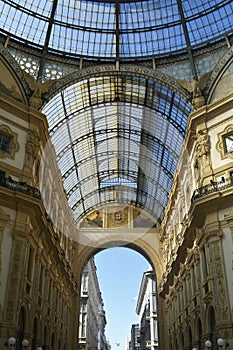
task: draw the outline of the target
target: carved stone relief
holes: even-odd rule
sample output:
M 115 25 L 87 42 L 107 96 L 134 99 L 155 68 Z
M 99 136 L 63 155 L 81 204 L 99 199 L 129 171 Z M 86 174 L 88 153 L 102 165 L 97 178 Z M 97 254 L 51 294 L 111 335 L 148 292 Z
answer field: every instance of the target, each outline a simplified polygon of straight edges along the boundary
M 13 323 L 16 322 L 16 315 L 19 289 L 21 284 L 20 282 L 22 266 L 24 255 L 24 243 L 19 241 L 14 241 L 13 244 L 13 248 L 12 246 L 13 251 L 11 263 L 10 272 L 8 276 L 8 283 L 6 296 L 6 300 L 4 314 L 4 318 L 5 322 L 9 322 Z
M 209 136 L 206 129 L 201 129 L 203 130 L 198 130 L 197 133 L 196 138 L 197 136 L 195 151 L 194 172 L 195 179 L 198 186 L 202 186 L 204 178 L 209 175 L 209 173 L 211 170 L 210 148 L 210 143 Z
M 226 284 L 224 276 L 223 265 L 222 256 L 221 258 L 220 244 L 218 243 L 214 243 L 213 245 L 212 243 L 213 264 L 214 273 L 215 287 L 215 291 L 217 300 L 217 304 L 219 316 L 219 321 L 229 320 L 230 316 L 229 309 L 227 301 L 228 300 L 227 295 L 226 288 Z

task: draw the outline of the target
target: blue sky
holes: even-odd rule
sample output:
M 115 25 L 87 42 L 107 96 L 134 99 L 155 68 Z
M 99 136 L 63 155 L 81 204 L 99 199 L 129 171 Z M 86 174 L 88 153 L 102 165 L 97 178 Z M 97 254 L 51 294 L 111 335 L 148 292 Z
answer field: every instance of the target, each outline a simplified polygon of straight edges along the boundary
M 147 260 L 141 255 L 131 249 L 120 247 L 107 249 L 95 255 L 95 264 L 97 268 L 97 274 L 105 308 L 107 322 L 106 331 L 106 336 L 109 340 L 113 350 L 126 350 L 126 338 L 130 338 L 131 325 L 139 321 L 138 315 L 135 313 L 137 302 L 136 298 L 139 292 L 142 276 L 144 272 L 148 270 L 149 264 Z M 115 345 L 120 342 L 119 346 Z

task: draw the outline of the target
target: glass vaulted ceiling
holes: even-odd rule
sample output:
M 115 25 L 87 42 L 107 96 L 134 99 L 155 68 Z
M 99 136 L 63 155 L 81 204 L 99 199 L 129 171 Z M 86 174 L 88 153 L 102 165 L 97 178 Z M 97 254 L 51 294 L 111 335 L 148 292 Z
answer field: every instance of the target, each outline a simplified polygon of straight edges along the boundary
M 48 117 L 51 137 L 57 153 L 58 164 L 62 172 L 63 181 L 68 197 L 69 204 L 72 209 L 77 220 L 90 210 L 101 204 L 116 202 L 128 203 L 144 208 L 157 220 L 161 222 L 172 182 L 186 128 L 187 117 L 191 110 L 187 103 L 178 95 L 166 87 L 154 82 L 141 78 L 122 76 L 105 77 L 88 79 L 66 88 L 52 99 L 45 107 L 43 111 Z
M 52 98 L 43 108 L 49 123 L 49 129 L 57 154 L 57 158 L 70 206 L 77 221 L 90 210 L 106 203 L 117 202 L 131 203 L 144 208 L 160 223 L 166 205 L 186 128 L 187 117 L 191 111 L 190 105 L 171 89 L 157 82 L 137 76 L 114 73 L 103 73 L 103 77 L 89 78 L 71 83 L 56 94 Z M 233 33 L 232 17 L 233 9 L 233 1 L 225 0 L 153 0 L 141 1 L 111 0 L 107 1 L 75 0 L 0 0 L 0 37 L 6 48 L 18 49 L 14 57 L 20 56 L 19 50 L 25 51 L 25 61 L 33 51 L 33 76 L 45 79 L 46 61 L 54 60 L 68 66 L 72 62 L 76 70 L 81 58 L 91 66 L 116 60 L 122 63 L 142 63 L 150 58 L 160 59 L 167 56 L 180 57 L 184 54 L 189 61 L 192 74 L 198 76 L 194 58 L 195 50 L 231 37 Z M 34 49 L 27 52 L 27 46 Z M 23 69 L 27 69 L 28 60 Z
M 50 51 L 58 51 L 70 55 L 100 58 L 110 58 L 119 57 L 123 58 L 165 55 L 172 53 L 186 51 L 188 47 L 194 49 L 222 38 L 226 35 L 232 34 L 232 20 L 233 6 L 232 1 L 226 0 L 157 0 L 135 1 L 112 0 L 107 1 L 77 0 L 0 0 L 1 25 L 2 32 L 18 40 L 40 47 L 45 47 Z

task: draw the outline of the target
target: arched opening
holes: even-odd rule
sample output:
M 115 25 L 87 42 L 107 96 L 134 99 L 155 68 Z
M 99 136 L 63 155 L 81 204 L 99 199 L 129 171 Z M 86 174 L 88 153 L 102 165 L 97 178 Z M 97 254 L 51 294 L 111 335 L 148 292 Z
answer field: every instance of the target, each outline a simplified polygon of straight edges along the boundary
M 48 334 L 47 325 L 44 329 L 44 337 L 42 342 L 44 345 L 43 344 L 43 349 L 46 350 L 48 346 L 48 341 L 47 336 Z
M 185 334 L 181 333 L 180 340 L 180 349 L 183 350 L 184 350 L 184 335 Z
M 93 258 L 92 256 L 85 266 L 82 273 L 79 330 L 79 348 L 81 349 L 89 338 L 88 330 L 89 326 L 86 311 L 89 307 L 88 302 L 88 296 L 90 292 L 88 289 L 91 284 L 91 267 L 92 257 L 94 260 L 94 265 L 99 283 L 103 303 L 101 310 L 102 315 L 106 316 L 106 338 L 112 344 L 116 345 L 118 350 L 125 349 L 126 342 L 130 342 L 138 349 L 146 348 L 153 345 L 153 349 L 158 349 L 159 344 L 158 323 L 157 283 L 155 271 L 147 259 L 133 249 L 128 247 L 111 247 L 96 253 Z M 101 342 L 101 332 L 95 337 Z
M 55 350 L 55 335 L 53 331 L 51 339 L 51 349 L 54 350 Z
M 26 325 L 26 321 L 25 308 L 23 307 L 21 307 L 19 315 L 18 324 L 19 329 L 18 332 L 18 343 L 21 344 L 22 344 L 22 340 L 24 339 L 25 335 Z
M 210 339 L 212 343 L 212 344 L 216 344 L 217 339 L 216 334 L 216 320 L 215 311 L 212 305 L 209 310 L 208 320 L 208 324 Z
M 197 329 L 198 345 L 198 349 L 202 349 L 201 350 L 203 349 L 202 332 L 202 324 L 200 318 L 198 318 L 197 323 Z
M 32 335 L 33 335 L 32 342 L 32 350 L 36 350 L 38 338 L 38 330 L 39 332 L 38 323 L 38 319 L 36 318 L 34 318 L 33 326 L 33 330 Z
M 187 345 L 190 350 L 192 347 L 192 339 L 193 341 L 192 337 L 193 339 L 192 334 L 192 330 L 190 326 L 188 326 L 188 332 L 187 337 L 188 335 L 187 341 Z

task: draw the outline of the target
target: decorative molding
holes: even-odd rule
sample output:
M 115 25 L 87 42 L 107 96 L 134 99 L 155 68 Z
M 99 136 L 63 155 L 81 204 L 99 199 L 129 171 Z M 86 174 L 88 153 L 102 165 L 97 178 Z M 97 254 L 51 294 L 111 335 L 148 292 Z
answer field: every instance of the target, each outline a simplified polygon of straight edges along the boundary
M 220 242 L 212 243 L 213 268 L 214 278 L 214 291 L 216 298 L 216 304 L 218 311 L 219 319 L 220 323 L 222 321 L 230 320 L 230 312 L 227 301 L 226 283 L 224 275 L 224 268 L 223 270 L 224 263 L 222 259 L 220 247 Z
M 9 137 L 10 139 L 10 141 L 9 152 L 8 152 L 1 150 L 0 151 L 0 158 L 9 158 L 13 159 L 15 158 L 15 154 L 19 149 L 19 144 L 17 140 L 17 134 L 12 131 L 7 125 L 0 125 L 0 133 Z
M 32 156 L 35 159 L 38 155 L 38 153 L 41 142 L 40 138 L 38 134 L 35 130 L 28 130 L 28 134 L 26 146 L 26 150 L 25 148 L 27 154 Z
M 217 65 L 215 67 L 208 82 L 207 88 L 208 92 L 208 95 L 207 104 L 209 104 L 211 100 L 215 89 L 225 70 L 224 68 L 226 67 L 227 68 L 230 63 L 232 58 L 233 58 L 233 47 L 231 47 L 219 61 Z
M 76 82 L 81 81 L 88 78 L 95 77 L 112 75 L 121 76 L 137 76 L 146 78 L 159 83 L 166 86 L 176 92 L 182 97 L 186 100 L 189 96 L 186 90 L 182 88 L 176 79 L 161 72 L 157 70 L 133 64 L 121 64 L 118 69 L 115 64 L 104 65 L 97 65 L 79 70 L 76 71 L 56 81 L 51 87 L 48 92 L 44 96 L 46 101 L 50 99 L 60 91 L 66 87 Z
M 18 297 L 20 285 L 20 280 L 22 265 L 24 257 L 24 243 L 19 241 L 13 241 L 13 245 L 12 247 L 13 251 L 11 263 L 10 272 L 8 276 L 8 284 L 7 288 L 6 297 L 4 317 L 4 321 L 12 323 L 16 323 L 17 321 L 16 319 L 18 307 Z
M 218 138 L 218 143 L 217 141 L 216 148 L 219 153 L 220 153 L 221 157 L 221 159 L 225 159 L 228 158 L 233 159 L 233 152 L 227 152 L 225 146 L 224 136 L 226 136 L 231 133 L 232 135 L 233 133 L 233 124 L 226 126 L 225 128 L 222 132 L 217 134 Z

